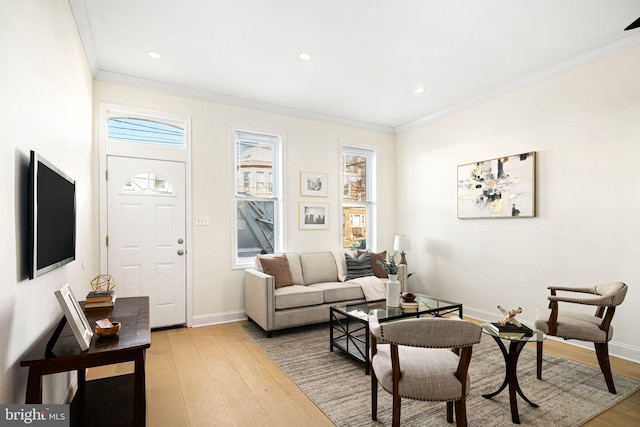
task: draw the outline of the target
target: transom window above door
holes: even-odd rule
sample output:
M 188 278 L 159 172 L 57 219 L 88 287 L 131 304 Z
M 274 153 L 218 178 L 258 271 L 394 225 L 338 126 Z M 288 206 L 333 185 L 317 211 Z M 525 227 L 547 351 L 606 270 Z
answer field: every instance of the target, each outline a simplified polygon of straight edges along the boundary
M 176 124 L 171 124 L 164 120 L 161 122 L 152 120 L 147 118 L 125 117 L 110 117 L 107 121 L 107 135 L 110 139 L 128 142 L 140 143 L 158 145 L 177 148 L 185 148 L 186 143 L 184 128 Z

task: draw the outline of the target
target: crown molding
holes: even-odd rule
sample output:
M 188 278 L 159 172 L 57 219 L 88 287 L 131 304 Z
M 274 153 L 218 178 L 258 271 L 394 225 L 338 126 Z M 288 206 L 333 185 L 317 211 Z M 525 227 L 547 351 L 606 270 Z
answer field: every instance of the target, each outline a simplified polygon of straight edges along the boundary
M 91 73 L 95 80 L 126 85 L 141 88 L 225 104 L 303 119 L 318 121 L 338 125 L 389 134 L 395 133 L 393 127 L 385 126 L 292 108 L 249 99 L 243 98 L 172 84 L 101 70 L 97 56 L 92 34 L 83 0 L 68 0 L 74 17 L 83 46 L 85 54 Z
M 505 95 L 616 54 L 640 45 L 640 32 L 625 37 L 602 47 L 577 56 L 475 97 L 437 111 L 431 114 L 395 127 L 391 127 L 297 109 L 239 97 L 146 79 L 102 70 L 100 68 L 83 0 L 68 0 L 77 26 L 91 73 L 96 80 L 120 84 L 220 103 L 303 119 L 311 120 L 389 134 L 398 134 L 421 126 L 431 122 L 476 106 Z
M 333 124 L 390 134 L 394 133 L 393 128 L 339 117 L 321 114 L 259 101 L 217 93 L 143 78 L 107 71 L 99 70 L 94 78 L 100 81 L 119 84 L 187 97 L 245 108 L 303 119 L 318 121 Z
M 541 82 L 578 68 L 598 61 L 608 57 L 636 47 L 640 45 L 640 32 L 630 36 L 628 36 L 597 49 L 590 51 L 554 65 L 536 73 L 534 73 L 481 95 L 451 106 L 424 117 L 407 123 L 394 128 L 394 133 L 398 134 L 411 129 L 419 127 L 428 123 L 479 105 L 534 84 Z
M 97 58 L 95 46 L 93 41 L 92 34 L 83 0 L 68 0 L 75 20 L 78 31 L 84 50 L 86 59 L 92 75 L 95 77 L 99 71 L 99 63 Z

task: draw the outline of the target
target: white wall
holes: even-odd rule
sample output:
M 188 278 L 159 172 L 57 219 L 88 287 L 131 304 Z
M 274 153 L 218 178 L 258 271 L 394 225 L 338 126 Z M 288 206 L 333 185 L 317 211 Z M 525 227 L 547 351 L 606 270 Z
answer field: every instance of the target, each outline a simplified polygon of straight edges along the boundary
M 499 314 L 495 305 L 523 307 L 522 319 L 532 321 L 537 307 L 546 307 L 547 285 L 589 285 L 612 281 L 625 281 L 630 287 L 626 300 L 617 310 L 614 320 L 615 333 L 610 352 L 640 361 L 640 336 L 637 332 L 637 311 L 640 306 L 640 270 L 637 266 L 639 256 L 640 178 L 638 163 L 640 156 L 640 48 L 636 48 L 478 106 L 397 135 L 398 205 L 397 220 L 413 240 L 413 250 L 408 255 L 409 269 L 417 273 L 410 281 L 410 288 L 464 302 L 465 312 L 487 319 Z M 456 173 L 458 165 L 530 151 L 537 151 L 537 217 L 532 219 L 457 220 L 456 215 Z
M 91 129 L 92 95 L 92 80 L 67 0 L 20 0 L 0 3 L 0 124 L 2 131 L 0 143 L 0 180 L 4 186 L 0 196 L 0 269 L 3 273 L 0 290 L 0 403 L 24 403 L 27 369 L 19 366 L 20 360 L 34 342 L 59 321 L 63 313 L 53 292 L 66 283 L 70 283 L 78 297 L 87 293 L 91 279 L 97 272 L 97 218 L 92 194 L 93 168 Z M 77 260 L 55 271 L 30 281 L 27 276 L 26 261 L 27 174 L 30 150 L 35 150 L 76 180 L 77 202 Z M 45 377 L 44 398 L 46 402 L 63 403 L 70 377 L 67 373 Z
M 116 84 L 96 81 L 94 85 L 94 107 L 96 112 L 101 102 L 125 105 L 190 116 L 192 120 L 192 216 L 210 216 L 210 225 L 194 227 L 191 256 L 193 264 L 193 325 L 200 325 L 244 318 L 243 270 L 232 270 L 232 252 L 231 243 L 234 211 L 233 196 L 233 143 L 230 131 L 232 125 L 240 125 L 252 130 L 285 133 L 285 248 L 289 251 L 323 251 L 340 246 L 340 141 L 371 146 L 378 151 L 379 188 L 378 195 L 380 226 L 378 248 L 391 248 L 395 232 L 394 151 L 394 135 L 386 134 L 263 112 Z M 300 200 L 330 202 L 330 230 L 298 230 L 298 204 Z M 329 197 L 321 199 L 300 197 L 300 170 L 329 173 Z

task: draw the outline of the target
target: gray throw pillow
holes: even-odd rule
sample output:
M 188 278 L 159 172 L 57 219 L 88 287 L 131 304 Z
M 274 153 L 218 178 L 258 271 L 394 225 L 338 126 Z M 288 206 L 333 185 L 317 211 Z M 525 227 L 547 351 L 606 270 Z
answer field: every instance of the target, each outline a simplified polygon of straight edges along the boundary
M 370 276 L 374 275 L 372 267 L 371 258 L 369 252 L 366 252 L 355 258 L 348 254 L 345 254 L 346 261 L 347 267 L 347 275 L 346 280 L 349 280 L 361 277 Z

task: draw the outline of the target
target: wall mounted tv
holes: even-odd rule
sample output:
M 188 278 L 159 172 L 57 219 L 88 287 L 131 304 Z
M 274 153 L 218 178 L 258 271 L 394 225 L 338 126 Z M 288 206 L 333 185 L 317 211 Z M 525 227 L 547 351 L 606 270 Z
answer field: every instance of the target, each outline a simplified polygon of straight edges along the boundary
M 60 267 L 75 260 L 76 228 L 75 181 L 34 151 L 30 153 L 29 180 L 29 279 L 35 278 Z

